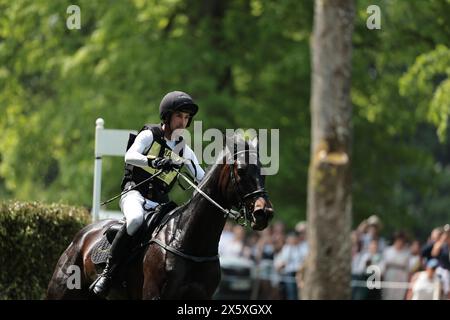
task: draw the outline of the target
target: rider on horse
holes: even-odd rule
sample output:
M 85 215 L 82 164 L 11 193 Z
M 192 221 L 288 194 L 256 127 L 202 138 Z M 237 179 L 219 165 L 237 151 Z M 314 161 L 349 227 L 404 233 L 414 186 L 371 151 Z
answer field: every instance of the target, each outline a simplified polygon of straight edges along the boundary
M 185 144 L 182 137 L 176 138 L 173 134 L 175 130 L 184 129 L 189 126 L 198 109 L 198 107 L 189 95 L 180 91 L 173 91 L 164 96 L 159 107 L 160 118 L 163 123 L 156 125 L 145 125 L 139 132 L 137 136 L 131 136 L 125 158 L 125 172 L 121 187 L 124 192 L 134 187 L 162 169 L 162 173 L 123 195 L 120 201 L 120 207 L 126 218 L 126 223 L 118 232 L 112 244 L 106 266 L 103 272 L 90 288 L 94 294 L 104 297 L 108 294 L 112 280 L 118 265 L 125 258 L 131 247 L 133 237 L 143 224 L 145 211 L 151 209 L 159 210 L 162 216 L 169 206 L 163 206 L 169 202 L 168 193 L 176 182 L 177 172 L 173 170 L 180 167 L 180 160 L 185 163 L 187 167 L 197 182 L 201 181 L 204 175 L 204 170 L 199 166 L 197 158 L 191 148 Z

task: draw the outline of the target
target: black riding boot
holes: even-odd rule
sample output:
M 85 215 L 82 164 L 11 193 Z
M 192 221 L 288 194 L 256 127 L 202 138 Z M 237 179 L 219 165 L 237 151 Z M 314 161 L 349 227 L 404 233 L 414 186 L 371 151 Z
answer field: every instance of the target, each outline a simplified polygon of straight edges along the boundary
M 101 275 L 97 279 L 90 287 L 91 292 L 101 297 L 105 298 L 108 294 L 112 283 L 112 279 L 115 274 L 116 270 L 118 266 L 123 260 L 129 252 L 131 248 L 132 240 L 132 236 L 128 235 L 126 229 L 126 225 L 125 223 L 119 231 L 118 231 L 112 244 L 106 266 Z

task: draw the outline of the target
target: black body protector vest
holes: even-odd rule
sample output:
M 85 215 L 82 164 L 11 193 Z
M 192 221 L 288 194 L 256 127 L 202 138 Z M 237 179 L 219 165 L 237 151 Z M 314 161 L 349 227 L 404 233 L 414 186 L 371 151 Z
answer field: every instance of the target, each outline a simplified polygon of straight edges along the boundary
M 159 203 L 164 203 L 169 201 L 168 193 L 172 188 L 176 182 L 177 174 L 174 170 L 163 172 L 151 180 L 141 185 L 136 189 L 146 198 Z M 183 156 L 184 148 L 181 149 L 178 155 L 174 153 L 172 149 L 167 145 L 164 139 L 164 134 L 160 124 L 146 124 L 138 133 L 138 134 L 144 130 L 151 130 L 153 135 L 153 141 L 150 147 L 144 150 L 144 155 L 151 159 L 159 157 L 170 158 L 176 160 Z M 159 170 L 149 167 L 144 168 L 125 163 L 124 175 L 121 186 L 123 191 L 132 187 L 148 178 Z M 134 134 L 130 134 L 126 150 L 128 151 L 131 146 L 134 142 L 137 135 Z M 177 144 L 181 142 L 181 138 L 177 143 Z

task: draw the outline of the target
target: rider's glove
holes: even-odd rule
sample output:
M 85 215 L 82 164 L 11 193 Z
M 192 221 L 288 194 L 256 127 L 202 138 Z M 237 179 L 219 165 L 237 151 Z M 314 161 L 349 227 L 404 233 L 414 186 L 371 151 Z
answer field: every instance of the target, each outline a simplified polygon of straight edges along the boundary
M 172 159 L 168 158 L 156 158 L 156 159 L 149 161 L 149 163 L 153 168 L 157 169 L 161 169 L 164 171 L 169 171 L 175 168 L 179 168 L 180 167 L 178 164 L 174 163 Z

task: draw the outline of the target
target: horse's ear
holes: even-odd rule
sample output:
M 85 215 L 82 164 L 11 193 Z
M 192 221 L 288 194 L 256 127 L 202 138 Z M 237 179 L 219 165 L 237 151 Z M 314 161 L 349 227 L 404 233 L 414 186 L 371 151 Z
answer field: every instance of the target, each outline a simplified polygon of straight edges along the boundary
M 235 138 L 234 134 L 226 133 L 224 134 L 223 135 L 223 143 L 225 151 L 227 148 L 229 152 L 233 154 L 235 149 Z
M 254 148 L 257 149 L 258 143 L 258 139 L 256 135 L 254 138 L 249 141 L 249 145 Z
M 222 130 L 221 130 L 223 146 L 226 146 L 227 137 L 226 133 Z

